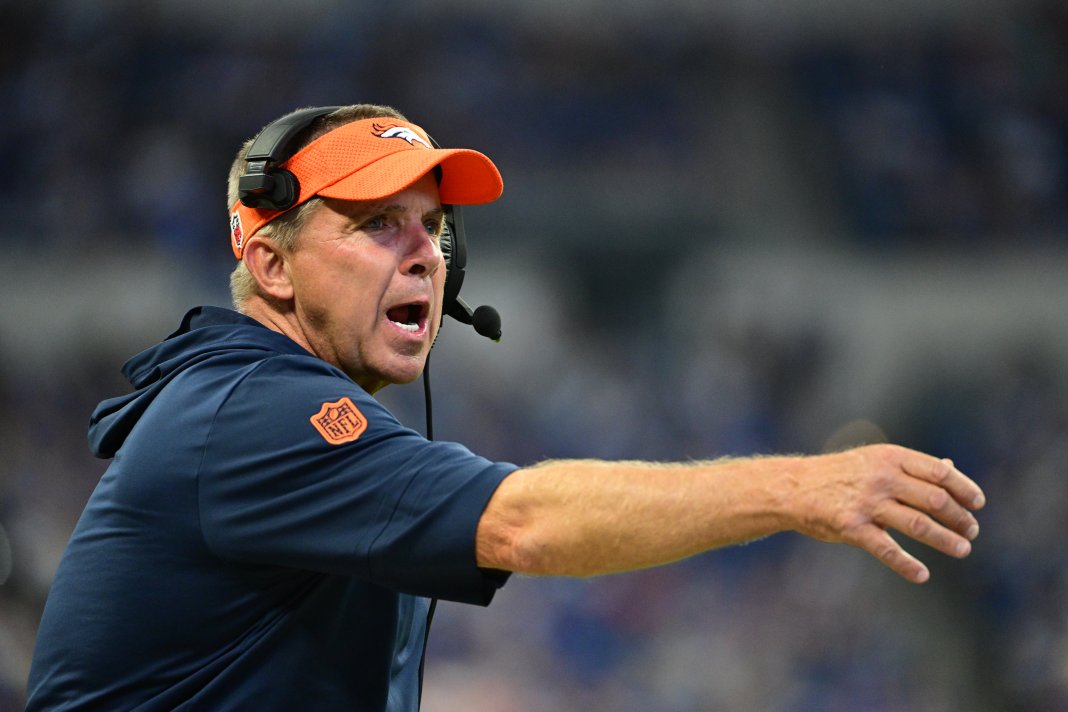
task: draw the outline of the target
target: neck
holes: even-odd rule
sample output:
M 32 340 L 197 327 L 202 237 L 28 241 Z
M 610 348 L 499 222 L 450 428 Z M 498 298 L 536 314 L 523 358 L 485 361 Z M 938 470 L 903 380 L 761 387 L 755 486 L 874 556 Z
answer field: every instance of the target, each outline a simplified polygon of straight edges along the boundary
M 246 302 L 238 306 L 239 312 L 257 321 L 272 330 L 284 335 L 292 340 L 314 356 L 341 369 L 358 385 L 372 395 L 390 383 L 366 374 L 349 372 L 336 358 L 331 358 L 329 354 L 320 353 L 313 345 L 290 303 L 278 304 L 271 300 L 258 295 L 249 298 Z
M 238 311 L 247 316 L 259 322 L 268 328 L 286 336 L 311 353 L 318 357 L 300 326 L 292 309 L 286 310 L 259 296 L 252 296 L 244 303 L 238 306 Z

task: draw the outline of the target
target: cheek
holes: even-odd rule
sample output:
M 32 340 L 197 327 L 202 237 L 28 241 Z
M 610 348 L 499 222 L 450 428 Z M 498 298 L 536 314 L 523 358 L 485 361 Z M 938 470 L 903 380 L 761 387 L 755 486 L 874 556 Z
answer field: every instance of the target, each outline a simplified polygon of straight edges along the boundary
M 376 320 L 381 288 L 375 282 L 372 276 L 353 270 L 339 270 L 329 269 L 319 271 L 304 281 L 298 302 L 298 307 L 313 327 L 322 330 L 333 330 L 338 333 L 371 328 Z

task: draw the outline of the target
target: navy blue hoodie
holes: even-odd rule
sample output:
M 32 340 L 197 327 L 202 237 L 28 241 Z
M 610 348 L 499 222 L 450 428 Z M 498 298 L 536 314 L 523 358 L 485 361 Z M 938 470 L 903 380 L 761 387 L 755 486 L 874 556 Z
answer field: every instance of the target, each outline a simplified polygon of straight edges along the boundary
M 431 442 L 404 426 L 341 371 L 308 353 L 293 341 L 234 311 L 202 306 L 189 312 L 174 335 L 130 360 L 122 369 L 136 391 L 101 403 L 91 417 L 88 442 L 96 456 L 114 459 L 89 501 L 59 566 L 42 618 L 30 676 L 28 709 L 189 710 L 410 710 L 418 708 L 419 674 L 428 597 L 487 605 L 507 574 L 477 568 L 474 551 L 475 527 L 489 498 L 514 465 L 490 462 L 453 443 Z

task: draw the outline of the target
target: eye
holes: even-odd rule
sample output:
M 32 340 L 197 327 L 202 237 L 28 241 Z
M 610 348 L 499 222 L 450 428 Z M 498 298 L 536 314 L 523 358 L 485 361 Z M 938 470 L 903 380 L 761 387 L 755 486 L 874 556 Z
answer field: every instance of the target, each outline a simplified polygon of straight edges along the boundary
M 364 230 L 379 230 L 384 229 L 387 225 L 387 220 L 385 216 L 380 215 L 371 217 L 365 220 L 361 226 Z
M 424 222 L 424 226 L 428 234 L 436 238 L 440 238 L 444 228 L 444 219 L 439 217 L 425 220 Z

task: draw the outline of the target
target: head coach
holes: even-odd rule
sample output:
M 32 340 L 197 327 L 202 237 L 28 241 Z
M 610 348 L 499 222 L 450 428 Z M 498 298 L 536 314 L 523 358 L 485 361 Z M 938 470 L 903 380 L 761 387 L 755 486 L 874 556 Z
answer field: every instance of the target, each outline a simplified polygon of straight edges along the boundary
M 487 605 L 512 572 L 583 577 L 658 565 L 785 530 L 864 549 L 907 580 L 922 584 L 929 570 L 887 534 L 892 528 L 949 556 L 966 557 L 979 528 L 972 511 L 984 506 L 983 493 L 949 461 L 893 445 L 870 446 L 827 455 L 736 458 L 687 463 L 557 460 L 522 466 L 486 460 L 457 443 L 436 442 L 401 424 L 372 396 L 384 386 L 418 379 L 446 312 L 494 336 L 493 315 L 473 313 L 456 297 L 462 272 L 456 206 L 491 202 L 503 192 L 500 173 L 488 157 L 472 149 L 440 148 L 423 129 L 391 108 L 367 104 L 299 110 L 269 125 L 237 155 L 229 185 L 231 247 L 238 262 L 230 280 L 234 310 L 198 306 L 187 313 L 175 333 L 124 364 L 133 392 L 103 401 L 90 417 L 89 442 L 96 456 L 113 459 L 82 514 L 56 574 L 42 617 L 29 680 L 28 709 L 219 710 L 417 710 L 422 665 L 431 599 Z

